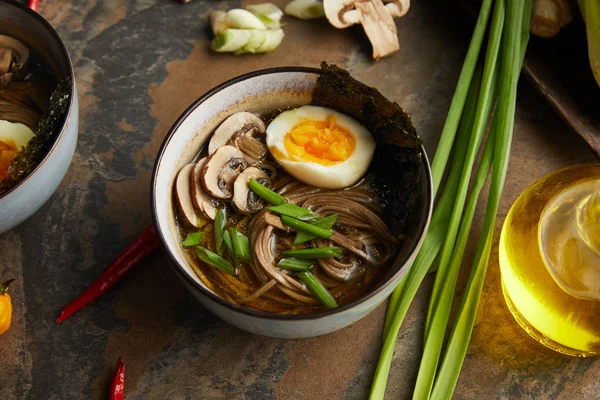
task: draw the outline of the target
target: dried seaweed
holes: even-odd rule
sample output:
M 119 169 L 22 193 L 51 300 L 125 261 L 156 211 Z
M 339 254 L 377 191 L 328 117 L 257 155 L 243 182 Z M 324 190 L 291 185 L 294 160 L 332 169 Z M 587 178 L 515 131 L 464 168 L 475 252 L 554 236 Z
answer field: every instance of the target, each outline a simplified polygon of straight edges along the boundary
M 60 82 L 50 97 L 48 110 L 40 120 L 34 136 L 24 148 L 16 154 L 8 169 L 8 177 L 0 183 L 0 195 L 14 186 L 22 179 L 32 172 L 45 155 L 53 143 L 56 137 L 59 133 L 69 106 L 72 87 L 72 83 L 69 78 Z
M 351 116 L 360 122 L 372 133 L 376 141 L 377 149 L 369 171 L 373 173 L 373 187 L 382 207 L 385 218 L 389 221 L 392 231 L 396 234 L 402 233 L 410 217 L 413 213 L 420 194 L 421 144 L 421 140 L 418 136 L 410 118 L 397 103 L 389 101 L 379 91 L 352 78 L 346 70 L 323 62 L 321 66 L 322 72 L 317 81 L 311 104 L 332 108 Z

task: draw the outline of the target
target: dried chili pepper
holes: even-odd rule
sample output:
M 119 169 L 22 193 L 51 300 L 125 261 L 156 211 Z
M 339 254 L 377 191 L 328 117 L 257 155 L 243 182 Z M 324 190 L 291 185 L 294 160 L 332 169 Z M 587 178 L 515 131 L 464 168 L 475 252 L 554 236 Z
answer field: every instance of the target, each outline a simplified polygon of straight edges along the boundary
M 124 392 L 125 366 L 122 358 L 120 357 L 117 362 L 111 382 L 109 393 L 109 400 L 123 400 Z
M 29 0 L 28 3 L 28 7 L 34 11 L 37 11 L 38 5 L 39 7 L 40 0 Z
M 128 245 L 107 268 L 101 276 L 86 290 L 66 306 L 61 312 L 57 318 L 57 322 L 60 323 L 104 293 L 129 271 L 143 260 L 147 256 L 157 249 L 159 245 L 158 238 L 154 226 L 151 225 Z

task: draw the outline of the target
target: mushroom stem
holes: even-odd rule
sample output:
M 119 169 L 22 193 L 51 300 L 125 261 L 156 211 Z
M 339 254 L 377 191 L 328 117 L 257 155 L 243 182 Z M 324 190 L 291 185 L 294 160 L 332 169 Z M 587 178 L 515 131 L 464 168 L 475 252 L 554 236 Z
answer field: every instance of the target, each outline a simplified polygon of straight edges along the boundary
M 391 14 L 381 0 L 370 0 L 372 1 L 359 2 L 355 3 L 356 8 L 360 13 L 360 21 L 373 47 L 373 58 L 377 60 L 382 57 L 392 54 L 399 49 L 399 43 L 395 24 Z

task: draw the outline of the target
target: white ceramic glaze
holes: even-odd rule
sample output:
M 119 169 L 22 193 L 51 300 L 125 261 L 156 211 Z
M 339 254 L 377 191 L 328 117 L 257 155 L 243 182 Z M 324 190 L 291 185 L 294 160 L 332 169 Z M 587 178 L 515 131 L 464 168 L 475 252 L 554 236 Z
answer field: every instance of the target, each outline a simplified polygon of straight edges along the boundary
M 67 52 L 57 33 L 41 16 L 21 5 L 0 0 L 0 25 L 10 34 L 21 40 L 40 55 L 45 58 L 60 80 L 70 78 L 73 83 L 70 103 L 64 123 L 55 141 L 43 159 L 34 170 L 14 187 L 0 196 L 0 233 L 9 230 L 25 220 L 38 210 L 50 197 L 55 191 L 63 179 L 70 165 L 76 145 L 78 134 L 78 101 L 72 65 Z
M 302 338 L 326 334 L 350 325 L 365 316 L 388 297 L 411 265 L 421 244 L 428 225 L 432 207 L 430 171 L 426 155 L 423 159 L 422 190 L 424 202 L 420 207 L 422 215 L 419 231 L 415 235 L 409 248 L 403 250 L 387 279 L 363 298 L 341 308 L 307 315 L 276 315 L 256 311 L 230 304 L 209 291 L 203 284 L 191 268 L 180 245 L 180 239 L 175 223 L 173 201 L 173 190 L 176 173 L 186 164 L 191 162 L 213 130 L 228 116 L 239 111 L 259 112 L 279 108 L 308 104 L 319 72 L 315 69 L 299 68 L 276 68 L 246 75 L 229 81 L 207 93 L 192 105 L 174 125 L 164 142 L 155 165 L 152 188 L 152 202 L 155 225 L 163 246 L 171 260 L 175 271 L 188 290 L 207 308 L 227 322 L 247 331 L 262 335 L 284 338 Z

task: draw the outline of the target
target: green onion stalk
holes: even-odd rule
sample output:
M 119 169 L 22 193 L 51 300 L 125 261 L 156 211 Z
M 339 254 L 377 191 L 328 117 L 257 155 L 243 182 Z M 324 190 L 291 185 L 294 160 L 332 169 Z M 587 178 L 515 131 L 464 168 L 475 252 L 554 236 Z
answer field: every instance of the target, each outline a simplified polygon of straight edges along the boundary
M 434 231 L 430 230 L 414 263 L 401 286 L 395 289 L 392 300 L 396 299 L 396 309 L 389 314 L 394 317 L 387 323 L 388 333 L 385 339 L 372 386 L 370 395 L 370 399 L 383 399 L 384 395 L 398 332 L 408 309 L 421 283 L 435 258 L 430 251 L 437 247 L 439 252 L 444 232 L 440 230 Z M 450 108 L 442 133 L 432 166 L 432 172 L 435 196 L 443 175 L 444 170 L 450 154 L 472 81 L 487 26 L 491 8 L 492 0 L 484 0 L 479 15 L 473 35 Z M 436 210 L 431 222 L 441 223 L 446 217 Z
M 371 399 L 383 398 L 393 352 L 399 328 L 420 283 L 440 252 L 437 272 L 425 329 L 425 346 L 414 394 L 414 399 L 450 398 L 454 389 L 470 338 L 492 243 L 495 219 L 507 169 L 514 118 L 517 82 L 529 33 L 529 21 L 531 14 L 531 0 L 497 0 L 494 6 L 482 76 L 470 72 L 475 70 L 492 3 L 484 0 L 455 94 L 432 167 L 435 189 L 439 186 L 453 142 L 459 120 L 461 125 L 448 180 L 432 218 L 431 228 L 413 266 L 405 279 L 393 295 L 384 332 L 384 344 L 371 391 Z M 448 346 L 441 363 L 443 341 L 447 326 L 457 278 L 480 192 L 493 164 L 494 168 L 483 231 L 474 266 Z M 468 187 L 475 160 L 497 99 L 498 104 L 469 200 L 465 208 Z M 464 102 L 465 87 L 469 88 Z M 475 107 L 472 96 L 477 98 Z
M 431 399 L 445 399 L 451 396 L 457 381 L 472 333 L 492 246 L 496 217 L 507 171 L 514 124 L 517 83 L 528 42 L 532 7 L 532 0 L 508 0 L 507 19 L 503 34 L 505 38 L 502 50 L 501 81 L 507 84 L 501 86 L 497 112 L 494 121 L 493 129 L 495 134 L 494 167 L 482 233 L 466 288 L 462 298 L 457 318 L 448 342 L 446 352 L 439 369 L 436 381 L 431 394 Z

